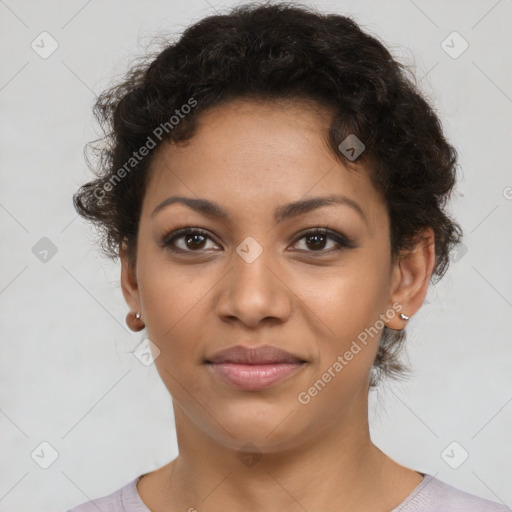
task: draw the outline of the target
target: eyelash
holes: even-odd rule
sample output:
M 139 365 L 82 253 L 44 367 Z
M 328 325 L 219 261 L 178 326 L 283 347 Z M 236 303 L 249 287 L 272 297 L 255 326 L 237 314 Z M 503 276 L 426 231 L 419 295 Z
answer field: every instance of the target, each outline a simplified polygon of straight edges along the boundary
M 322 255 L 329 254 L 345 249 L 350 249 L 358 247 L 355 241 L 333 230 L 326 226 L 318 226 L 299 233 L 293 244 L 294 245 L 301 240 L 310 236 L 319 235 L 324 236 L 336 242 L 339 247 L 329 250 L 305 250 L 309 253 Z M 202 249 L 196 250 L 192 250 L 176 249 L 173 245 L 176 240 L 183 238 L 188 235 L 198 235 L 206 237 L 210 239 L 216 243 L 206 230 L 199 228 L 182 228 L 164 235 L 159 244 L 160 246 L 174 253 L 200 253 Z

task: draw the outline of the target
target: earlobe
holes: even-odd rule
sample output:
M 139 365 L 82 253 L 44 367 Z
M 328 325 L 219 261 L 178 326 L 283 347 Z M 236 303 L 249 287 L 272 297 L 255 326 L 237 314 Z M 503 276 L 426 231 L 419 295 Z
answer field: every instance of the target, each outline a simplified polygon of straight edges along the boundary
M 422 237 L 412 250 L 401 255 L 393 268 L 392 277 L 392 292 L 390 296 L 390 304 L 399 303 L 403 307 L 400 311 L 401 315 L 397 315 L 386 324 L 389 328 L 396 330 L 402 330 L 408 321 L 402 315 L 411 318 L 419 309 L 423 303 L 428 290 L 430 280 L 435 262 L 435 242 L 433 229 L 429 227 L 422 232 Z

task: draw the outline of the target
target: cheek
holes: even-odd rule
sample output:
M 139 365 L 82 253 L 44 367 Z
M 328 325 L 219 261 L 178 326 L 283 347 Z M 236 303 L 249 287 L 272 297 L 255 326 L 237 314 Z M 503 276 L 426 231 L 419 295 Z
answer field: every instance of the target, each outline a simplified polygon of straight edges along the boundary
M 192 287 L 190 280 L 171 276 L 173 275 L 145 281 L 143 292 L 144 307 L 147 312 L 145 316 L 147 336 L 159 348 L 159 354 L 155 361 L 155 365 L 162 381 L 169 392 L 179 403 L 186 403 L 190 396 L 200 396 L 202 391 L 199 381 L 192 377 L 200 364 L 204 356 L 205 324 L 205 310 L 207 306 L 208 296 L 204 296 L 197 287 L 201 288 L 197 279 Z
M 160 349 L 160 355 L 155 362 L 157 368 L 164 367 L 174 375 L 187 365 L 200 364 L 204 356 L 202 343 L 209 342 L 206 322 L 214 307 L 212 303 L 212 294 L 218 281 L 212 273 L 205 270 L 201 272 L 191 266 L 182 265 L 178 266 L 162 260 L 161 255 L 156 256 L 147 254 L 140 257 L 138 275 L 141 300 L 148 338 Z
M 364 403 L 370 370 L 377 352 L 382 328 L 378 329 L 373 328 L 381 312 L 381 301 L 375 296 L 375 288 L 362 285 L 360 280 L 351 278 L 326 280 L 325 293 L 311 297 L 307 305 L 317 313 L 318 319 L 315 324 L 319 326 L 317 333 L 308 329 L 312 336 L 311 343 L 316 343 L 317 358 L 312 365 L 310 377 L 297 393 L 294 399 L 304 413 L 317 417 L 321 417 L 324 422 L 336 421 L 350 412 L 351 404 Z
M 386 303 L 386 280 L 379 266 L 367 264 L 362 258 L 355 264 L 342 267 L 327 272 L 303 279 L 300 295 L 305 304 L 314 312 L 325 329 L 326 338 L 333 337 L 343 339 L 355 335 L 377 319 Z
M 155 339 L 164 345 L 168 345 L 172 342 L 181 338 L 176 335 L 188 328 L 187 333 L 192 336 L 195 331 L 191 323 L 203 306 L 206 299 L 204 292 L 202 294 L 200 284 L 197 279 L 193 285 L 189 281 L 166 276 L 161 276 L 153 282 L 151 280 L 145 281 L 141 294 L 147 327 Z
M 358 257 L 345 266 L 317 275 L 315 280 L 306 279 L 303 284 L 302 296 L 305 307 L 304 312 L 312 326 L 317 325 L 316 336 L 314 328 L 309 331 L 315 337 L 319 363 L 315 372 L 319 379 L 330 368 L 338 376 L 333 380 L 354 379 L 365 376 L 371 367 L 377 351 L 383 325 L 380 315 L 385 313 L 388 295 L 388 283 L 385 265 L 374 260 L 361 252 Z M 342 356 L 343 371 L 340 371 L 338 356 Z M 328 374 L 325 379 L 330 379 Z
M 144 316 L 154 332 L 160 337 L 171 329 L 173 325 L 183 318 L 199 298 L 200 283 L 202 276 L 194 273 L 191 266 L 172 264 L 168 254 L 164 249 L 158 247 L 147 232 L 144 238 L 141 237 L 137 259 L 137 276 Z

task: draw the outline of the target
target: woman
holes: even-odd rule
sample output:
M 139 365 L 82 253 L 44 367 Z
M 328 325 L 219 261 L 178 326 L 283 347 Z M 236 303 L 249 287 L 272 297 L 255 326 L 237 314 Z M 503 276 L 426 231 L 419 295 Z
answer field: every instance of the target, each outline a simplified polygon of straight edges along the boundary
M 324 15 L 297 5 L 240 6 L 228 14 L 208 17 L 191 26 L 178 41 L 130 71 L 124 81 L 99 96 L 95 112 L 107 128 L 97 177 L 74 194 L 76 211 L 102 228 L 102 248 L 109 257 L 122 259 L 122 291 L 130 310 L 126 322 L 134 332 L 146 329 L 156 367 L 173 400 L 179 455 L 165 466 L 136 478 L 112 494 L 73 508 L 71 512 L 99 510 L 151 511 L 288 510 L 369 512 L 462 510 L 469 511 L 503 511 L 507 508 L 451 487 L 430 475 L 400 465 L 371 442 L 368 421 L 368 391 L 386 377 L 400 377 L 406 369 L 398 359 L 408 321 L 422 306 L 430 281 L 439 280 L 447 270 L 450 250 L 461 240 L 462 230 L 443 209 L 455 183 L 456 150 L 445 139 L 437 116 L 384 46 L 343 15 Z

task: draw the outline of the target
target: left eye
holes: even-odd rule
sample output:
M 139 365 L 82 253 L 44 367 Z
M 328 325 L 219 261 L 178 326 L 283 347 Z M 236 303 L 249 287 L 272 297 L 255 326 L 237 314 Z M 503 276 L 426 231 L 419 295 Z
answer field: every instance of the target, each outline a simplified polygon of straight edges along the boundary
M 356 247 L 352 241 L 340 234 L 324 228 L 309 231 L 301 234 L 301 236 L 297 239 L 296 243 L 302 240 L 306 240 L 304 244 L 307 247 L 306 252 L 318 252 L 327 253 L 339 250 L 343 248 L 349 248 Z M 332 242 L 330 250 L 324 250 L 328 240 Z
M 308 252 L 316 252 L 327 253 L 340 250 L 343 248 L 351 248 L 356 247 L 353 241 L 338 233 L 324 228 L 304 232 L 295 240 L 294 245 L 303 240 L 305 241 L 303 246 L 305 248 L 293 249 Z M 207 239 L 211 240 L 214 246 L 219 247 L 208 234 L 205 230 L 199 229 L 189 229 L 185 228 L 164 237 L 160 245 L 174 252 L 198 252 L 207 248 Z M 325 250 L 329 240 L 332 246 L 327 250 Z M 181 246 L 176 242 L 183 241 Z

